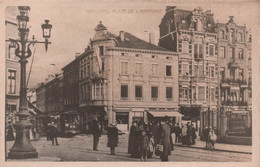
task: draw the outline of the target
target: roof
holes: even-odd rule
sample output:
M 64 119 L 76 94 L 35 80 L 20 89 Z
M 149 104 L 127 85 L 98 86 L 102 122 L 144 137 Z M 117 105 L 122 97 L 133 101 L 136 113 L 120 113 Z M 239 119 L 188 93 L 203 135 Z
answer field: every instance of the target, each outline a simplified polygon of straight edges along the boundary
M 116 45 L 116 47 L 128 48 L 137 49 L 151 50 L 164 51 L 171 51 L 166 49 L 155 45 L 145 41 L 127 32 L 125 32 L 124 35 L 125 40 L 123 41 L 122 42 L 119 36 L 116 37 L 116 39 L 118 42 Z

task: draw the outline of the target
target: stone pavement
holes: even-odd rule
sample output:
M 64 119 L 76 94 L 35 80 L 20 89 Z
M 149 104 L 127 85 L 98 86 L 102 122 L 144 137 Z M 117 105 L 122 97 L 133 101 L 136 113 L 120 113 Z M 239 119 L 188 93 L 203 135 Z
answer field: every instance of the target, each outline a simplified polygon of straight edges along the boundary
M 119 135 L 119 143 L 117 148 L 115 152 L 117 156 L 110 155 L 110 151 L 107 145 L 107 136 L 103 135 L 100 137 L 98 149 L 100 151 L 93 151 L 93 136 L 91 135 L 80 134 L 69 138 L 57 138 L 60 145 L 56 146 L 51 146 L 51 141 L 47 141 L 46 137 L 42 137 L 37 141 L 32 141 L 32 143 L 37 150 L 39 154 L 40 159 L 35 159 L 35 161 L 56 161 L 59 159 L 62 161 L 105 161 L 109 162 L 114 161 L 141 161 L 137 158 L 130 158 L 130 156 L 127 152 L 128 138 L 128 134 Z M 175 147 L 175 151 L 172 152 L 172 156 L 169 157 L 170 161 L 221 161 L 246 161 L 250 160 L 251 154 L 242 154 L 229 152 L 213 151 L 201 149 L 194 149 L 195 147 L 200 148 L 204 148 L 205 142 L 197 140 L 197 144 L 192 148 L 182 147 Z M 237 148 L 238 146 L 235 146 L 227 144 L 221 144 L 217 143 L 215 148 L 229 148 L 229 151 Z M 10 149 L 14 142 L 12 141 L 7 143 L 6 153 Z M 158 156 L 154 156 L 154 157 L 148 160 L 151 161 L 155 161 L 159 162 L 160 160 Z M 239 146 L 241 148 L 252 148 L 249 146 Z M 7 161 L 17 161 L 8 159 Z M 29 161 L 27 160 L 21 160 L 24 161 Z
M 241 153 L 252 154 L 252 146 L 246 145 L 239 145 L 229 144 L 219 143 L 215 143 L 215 151 L 221 151 L 232 152 Z M 205 149 L 206 143 L 205 141 L 201 141 L 200 139 L 196 139 L 196 144 L 191 146 L 191 148 Z M 185 145 L 177 144 L 175 144 L 175 146 L 186 147 Z

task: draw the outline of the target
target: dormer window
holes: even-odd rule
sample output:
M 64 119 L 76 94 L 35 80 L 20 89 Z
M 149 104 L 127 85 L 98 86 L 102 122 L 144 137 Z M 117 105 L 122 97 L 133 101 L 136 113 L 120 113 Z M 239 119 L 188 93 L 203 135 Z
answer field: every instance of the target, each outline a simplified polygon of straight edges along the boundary
M 99 54 L 100 56 L 104 55 L 104 46 L 99 46 Z

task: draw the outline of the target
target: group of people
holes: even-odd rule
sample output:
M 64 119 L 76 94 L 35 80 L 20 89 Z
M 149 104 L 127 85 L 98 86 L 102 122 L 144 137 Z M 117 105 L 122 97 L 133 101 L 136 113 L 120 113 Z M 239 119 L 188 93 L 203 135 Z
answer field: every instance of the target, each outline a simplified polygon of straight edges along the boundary
M 56 126 L 54 122 L 50 123 L 47 125 L 46 133 L 47 139 L 47 140 L 51 140 L 52 141 L 52 145 L 54 145 L 54 140 L 57 146 L 58 144 L 59 146 L 57 138 L 58 131 Z
M 174 126 L 173 131 L 175 134 L 175 142 L 176 144 L 178 143 L 182 143 L 180 144 L 185 145 L 190 146 L 195 144 L 196 142 L 196 140 L 195 140 L 197 137 L 196 133 L 196 129 L 193 124 L 190 124 L 190 122 L 187 122 L 187 124 L 183 124 L 183 122 L 181 125 L 178 123 Z
M 147 124 L 146 124 L 141 121 L 133 121 L 130 131 L 128 145 L 128 152 L 130 155 L 130 157 L 136 158 L 140 158 L 142 162 L 148 160 L 146 159 L 152 157 L 154 153 L 161 158 L 162 161 L 168 161 L 168 156 L 171 155 L 171 151 L 173 151 L 173 143 L 171 134 L 173 133 L 172 127 L 170 122 L 168 118 L 166 117 L 158 121 L 154 121 Z M 160 148 L 156 146 L 161 146 L 161 151 Z

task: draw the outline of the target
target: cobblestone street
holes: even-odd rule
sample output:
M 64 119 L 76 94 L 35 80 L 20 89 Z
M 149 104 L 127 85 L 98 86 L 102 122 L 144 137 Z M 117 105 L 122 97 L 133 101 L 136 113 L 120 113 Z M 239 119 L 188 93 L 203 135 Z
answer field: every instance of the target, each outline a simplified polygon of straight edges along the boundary
M 124 134 L 119 136 L 119 144 L 116 150 L 116 155 L 110 155 L 110 149 L 106 146 L 107 142 L 107 138 L 106 135 L 102 135 L 99 142 L 98 151 L 92 151 L 92 135 L 79 135 L 69 138 L 57 138 L 60 145 L 56 146 L 51 146 L 51 141 L 47 141 L 45 137 L 40 138 L 38 141 L 31 141 L 38 151 L 40 157 L 57 157 L 61 159 L 61 161 L 140 161 L 139 159 L 131 158 L 129 154 L 125 153 L 127 152 L 128 134 Z M 169 161 L 178 162 L 200 161 L 201 162 L 206 161 L 231 162 L 244 161 L 248 162 L 251 161 L 252 155 L 250 154 L 236 153 L 221 151 L 215 151 L 175 146 L 175 150 L 173 151 L 171 156 L 169 157 Z M 148 161 L 161 161 L 157 155 L 152 158 L 148 159 Z M 7 142 L 7 150 L 12 146 L 13 142 Z

